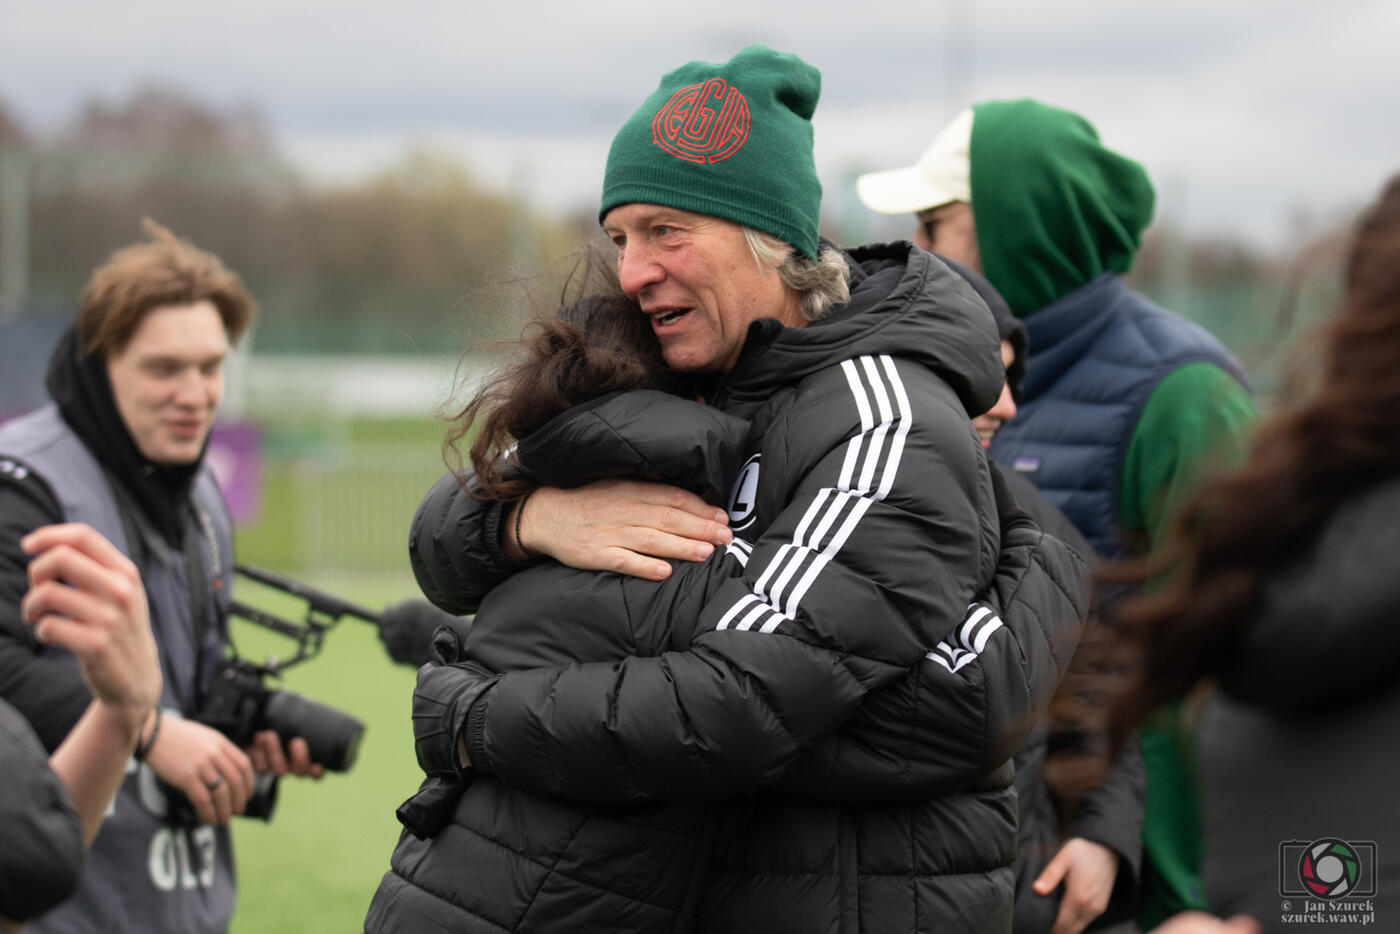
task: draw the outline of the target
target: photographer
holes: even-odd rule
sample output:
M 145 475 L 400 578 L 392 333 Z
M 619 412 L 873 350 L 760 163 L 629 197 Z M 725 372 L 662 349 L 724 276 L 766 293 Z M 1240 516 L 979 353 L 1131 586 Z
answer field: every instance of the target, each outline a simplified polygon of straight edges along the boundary
M 303 741 L 293 740 L 285 752 L 274 733 L 261 733 L 247 751 L 194 719 L 224 653 L 232 563 L 232 522 L 203 456 L 223 389 L 223 362 L 255 311 L 239 279 L 214 257 L 148 221 L 149 241 L 122 248 L 95 271 L 82 296 L 78 318 L 54 351 L 46 382 L 52 404 L 0 428 L 0 695 L 27 717 L 47 749 L 54 750 L 79 720 L 92 698 L 73 653 L 37 638 L 25 625 L 21 605 L 31 555 L 20 549 L 20 539 L 44 525 L 83 522 L 135 564 L 143 587 L 164 680 L 159 706 L 140 725 L 131 762 L 73 898 L 35 923 L 34 932 L 208 932 L 225 930 L 234 906 L 234 877 L 228 820 L 243 810 L 257 770 L 317 774 Z M 85 594 L 87 609 L 101 616 L 118 612 L 119 593 Z M 193 806 L 199 825 L 175 818 L 177 791 Z M 81 590 L 81 582 L 61 573 L 62 582 Z

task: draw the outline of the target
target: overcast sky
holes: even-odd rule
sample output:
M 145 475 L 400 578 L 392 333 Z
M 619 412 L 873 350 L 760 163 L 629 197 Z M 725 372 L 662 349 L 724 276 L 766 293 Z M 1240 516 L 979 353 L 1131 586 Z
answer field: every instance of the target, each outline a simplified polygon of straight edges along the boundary
M 536 201 L 578 207 L 595 203 L 609 136 L 669 68 L 695 57 L 721 61 L 752 41 L 795 52 L 822 69 L 823 95 L 816 119 L 817 156 L 829 211 L 886 232 L 852 203 L 851 173 L 911 163 L 945 120 L 974 99 L 1032 96 L 1085 113 L 1109 144 L 1145 162 L 1159 188 L 1159 215 L 1196 232 L 1235 232 L 1268 247 L 1286 248 L 1297 217 L 1331 218 L 1368 200 L 1400 165 L 1400 0 L 923 0 L 917 3 L 745 0 L 682 3 L 405 0 L 368 5 L 347 0 L 245 0 L 219 5 L 170 0 L 9 3 L 0 26 L 0 95 L 32 128 L 49 129 L 72 117 L 81 101 L 96 96 L 116 101 L 144 82 L 174 85 L 219 108 L 252 106 L 264 116 L 285 151 L 315 177 L 343 180 L 385 164 L 410 141 L 459 151 L 486 181 L 515 187 Z

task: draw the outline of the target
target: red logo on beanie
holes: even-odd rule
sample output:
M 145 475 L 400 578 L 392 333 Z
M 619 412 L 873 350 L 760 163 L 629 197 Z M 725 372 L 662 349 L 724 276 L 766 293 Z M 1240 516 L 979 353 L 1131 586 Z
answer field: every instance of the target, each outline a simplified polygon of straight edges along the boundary
M 682 88 L 674 93 L 652 120 L 653 142 L 679 159 L 702 164 L 712 164 L 728 158 L 740 149 L 747 140 L 750 126 L 750 112 L 748 102 L 742 94 L 723 79 L 716 77 L 701 83 Z

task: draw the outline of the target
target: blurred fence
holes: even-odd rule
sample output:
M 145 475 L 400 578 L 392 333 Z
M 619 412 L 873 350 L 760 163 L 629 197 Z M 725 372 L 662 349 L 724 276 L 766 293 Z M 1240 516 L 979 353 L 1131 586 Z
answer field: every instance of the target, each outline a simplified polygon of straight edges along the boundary
M 239 527 L 237 545 L 242 560 L 317 574 L 407 574 L 407 539 L 410 520 L 427 489 L 445 470 L 440 448 L 445 426 L 433 413 L 455 392 L 467 395 L 490 363 L 480 356 L 463 363 L 446 354 L 414 360 L 370 357 L 303 357 L 254 354 L 229 384 L 243 417 L 261 424 L 259 511 Z
M 258 509 L 239 524 L 235 542 L 240 560 L 309 574 L 350 576 L 405 575 L 409 572 L 407 544 L 410 521 L 425 492 L 446 470 L 440 454 L 441 424 L 423 415 L 388 418 L 339 418 L 322 416 L 315 419 L 276 419 L 263 421 Z
M 443 472 L 442 466 L 424 465 L 421 448 L 393 445 L 362 446 L 340 457 L 297 460 L 290 469 L 295 511 L 296 546 L 291 557 L 293 565 L 309 571 L 370 572 L 399 572 L 407 569 L 407 542 L 411 517 L 426 491 Z

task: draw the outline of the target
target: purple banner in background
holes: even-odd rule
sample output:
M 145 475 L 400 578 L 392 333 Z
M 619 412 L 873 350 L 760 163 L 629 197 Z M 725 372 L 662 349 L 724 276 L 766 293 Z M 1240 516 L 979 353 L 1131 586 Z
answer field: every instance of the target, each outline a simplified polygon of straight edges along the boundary
M 244 523 L 255 520 L 260 512 L 261 500 L 261 436 L 257 423 L 242 421 L 223 421 L 216 424 L 212 432 L 206 457 L 236 523 Z M 0 412 L 0 423 L 24 413 L 20 412 Z
M 209 443 L 206 459 L 227 502 L 235 522 L 245 523 L 258 518 L 261 502 L 261 436 L 257 425 L 253 422 L 237 421 L 222 421 L 215 425 Z

